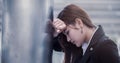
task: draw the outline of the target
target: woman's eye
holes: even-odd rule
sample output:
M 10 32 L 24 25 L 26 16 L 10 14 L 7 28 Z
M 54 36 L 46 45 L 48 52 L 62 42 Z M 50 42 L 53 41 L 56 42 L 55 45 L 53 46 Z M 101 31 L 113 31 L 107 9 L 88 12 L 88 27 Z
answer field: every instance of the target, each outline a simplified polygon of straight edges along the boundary
M 69 30 L 67 30 L 63 31 L 64 34 L 67 35 L 69 34 Z
M 66 35 L 70 34 L 69 33 L 69 31 L 66 31 Z

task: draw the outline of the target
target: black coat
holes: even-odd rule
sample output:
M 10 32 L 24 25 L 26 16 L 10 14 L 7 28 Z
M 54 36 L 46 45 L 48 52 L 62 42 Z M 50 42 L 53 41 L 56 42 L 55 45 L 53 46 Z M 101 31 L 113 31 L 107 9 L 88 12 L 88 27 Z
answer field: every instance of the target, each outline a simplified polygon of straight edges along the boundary
M 81 59 L 81 56 L 75 59 L 73 63 L 120 63 L 120 62 L 117 46 L 116 45 L 112 40 L 105 36 L 104 32 L 101 26 L 100 25 L 98 29 L 93 36 L 89 45 L 85 53 L 82 57 Z M 55 50 L 59 50 L 60 52 L 61 48 L 59 44 L 59 43 L 56 42 L 56 44 L 54 44 L 54 48 Z M 56 45 L 58 46 L 55 46 Z

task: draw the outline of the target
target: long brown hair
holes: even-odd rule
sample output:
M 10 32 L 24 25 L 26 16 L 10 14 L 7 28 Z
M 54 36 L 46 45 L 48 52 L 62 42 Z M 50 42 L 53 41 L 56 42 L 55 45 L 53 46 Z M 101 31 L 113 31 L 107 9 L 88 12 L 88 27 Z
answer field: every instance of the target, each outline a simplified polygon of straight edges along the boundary
M 60 34 L 59 35 L 59 40 L 58 40 L 65 54 L 64 59 L 64 63 L 76 63 L 76 61 L 79 57 L 79 60 L 82 56 L 82 48 L 81 47 L 77 47 L 73 44 L 70 42 L 68 42 L 66 36 L 62 33 Z

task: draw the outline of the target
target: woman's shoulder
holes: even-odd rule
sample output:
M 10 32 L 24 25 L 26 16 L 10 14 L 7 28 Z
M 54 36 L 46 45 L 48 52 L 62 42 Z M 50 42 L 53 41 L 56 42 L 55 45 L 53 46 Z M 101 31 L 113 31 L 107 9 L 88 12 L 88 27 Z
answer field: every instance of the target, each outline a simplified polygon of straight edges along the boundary
M 97 51 L 100 53 L 100 52 L 103 53 L 114 53 L 114 52 L 118 53 L 118 50 L 117 45 L 114 41 L 109 38 L 105 38 L 107 39 L 102 40 L 99 42 L 97 47 L 96 50 Z
M 104 47 L 114 47 L 112 46 L 117 47 L 116 43 L 112 40 L 109 38 L 107 37 L 103 39 L 99 42 L 100 48 L 101 46 Z
M 96 56 L 100 59 L 105 63 L 119 63 L 120 62 L 119 58 L 120 59 L 118 52 L 118 49 L 116 43 L 112 40 L 108 38 L 109 39 L 104 40 L 100 42 L 99 41 L 99 45 L 96 49 L 96 53 L 95 51 Z

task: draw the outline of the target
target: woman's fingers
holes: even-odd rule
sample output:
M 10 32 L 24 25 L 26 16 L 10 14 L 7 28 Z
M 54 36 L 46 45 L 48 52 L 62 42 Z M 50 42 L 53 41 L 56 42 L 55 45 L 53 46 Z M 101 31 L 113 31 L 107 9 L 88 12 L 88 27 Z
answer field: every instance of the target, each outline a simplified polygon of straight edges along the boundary
M 56 32 L 60 32 L 59 33 L 63 31 L 66 27 L 66 25 L 63 21 L 59 19 L 55 19 L 53 22 L 53 27 L 55 28 Z
M 64 22 L 60 20 L 57 20 L 53 21 L 53 24 L 57 27 L 61 25 L 64 25 Z

